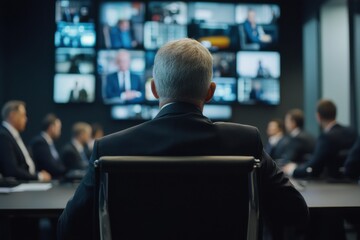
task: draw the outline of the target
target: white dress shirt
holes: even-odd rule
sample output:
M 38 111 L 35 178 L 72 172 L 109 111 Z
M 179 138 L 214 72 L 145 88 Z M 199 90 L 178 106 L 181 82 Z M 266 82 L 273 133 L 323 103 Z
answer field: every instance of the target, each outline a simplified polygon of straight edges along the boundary
M 21 137 L 19 133 L 12 125 L 5 121 L 3 121 L 2 124 L 10 133 L 14 138 L 16 141 L 16 142 L 21 150 L 22 153 L 29 168 L 29 173 L 35 175 L 35 165 L 24 143 L 23 142 Z

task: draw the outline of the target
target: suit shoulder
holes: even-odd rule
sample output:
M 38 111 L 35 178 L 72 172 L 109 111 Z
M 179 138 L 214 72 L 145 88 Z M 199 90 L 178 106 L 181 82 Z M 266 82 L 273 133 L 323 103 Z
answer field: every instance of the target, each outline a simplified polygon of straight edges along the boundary
M 226 131 L 234 131 L 236 134 L 240 132 L 243 134 L 250 134 L 259 135 L 259 130 L 255 126 L 240 124 L 236 123 L 224 122 L 215 122 L 214 125 L 215 125 L 220 129 Z

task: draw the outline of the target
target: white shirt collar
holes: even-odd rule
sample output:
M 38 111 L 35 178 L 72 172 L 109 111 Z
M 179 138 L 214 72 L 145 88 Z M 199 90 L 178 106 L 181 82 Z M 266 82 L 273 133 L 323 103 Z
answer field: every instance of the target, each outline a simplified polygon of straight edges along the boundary
M 84 147 L 82 145 L 78 140 L 74 139 L 72 139 L 72 143 L 78 152 L 80 153 L 84 151 Z
M 9 123 L 7 121 L 3 121 L 2 124 L 10 133 L 15 139 L 20 136 L 19 132 Z
M 166 107 L 170 105 L 177 103 L 175 102 L 171 102 L 169 103 L 168 103 L 162 106 L 160 109 L 161 110 Z
M 277 145 L 278 142 L 283 138 L 283 134 L 279 134 L 269 137 L 268 142 L 269 140 L 270 145 L 273 146 Z
M 299 136 L 299 134 L 301 130 L 300 128 L 296 128 L 294 129 L 290 132 L 290 136 L 292 137 L 296 137 L 298 134 Z
M 335 121 L 330 122 L 324 129 L 324 132 L 328 132 L 338 123 Z
M 41 136 L 45 139 L 48 144 L 48 145 L 52 145 L 53 143 L 53 141 L 51 137 L 45 132 L 41 132 Z

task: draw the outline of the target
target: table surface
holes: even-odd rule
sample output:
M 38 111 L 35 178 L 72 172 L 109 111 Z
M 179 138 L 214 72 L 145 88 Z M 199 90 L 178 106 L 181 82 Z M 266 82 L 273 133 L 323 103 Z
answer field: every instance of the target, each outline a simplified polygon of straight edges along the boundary
M 22 213 L 26 214 L 30 213 L 47 214 L 60 214 L 67 202 L 73 195 L 78 184 L 72 184 L 53 184 L 52 188 L 48 190 L 35 192 L 31 191 L 25 192 L 17 192 L 6 194 L 0 194 L 0 214 L 18 213 Z M 353 183 L 337 183 L 315 182 L 305 182 L 303 188 L 299 189 L 310 209 L 324 209 L 328 208 L 337 209 L 342 208 L 355 209 L 360 210 L 360 185 Z
M 360 185 L 356 183 L 332 183 L 311 181 L 304 184 L 304 189 L 300 189 L 300 191 L 308 205 L 310 209 L 313 208 L 360 208 Z
M 18 214 L 24 213 L 22 214 L 34 213 L 43 214 L 56 215 L 60 214 L 66 205 L 67 201 L 72 197 L 76 189 L 78 184 L 70 183 L 62 184 L 54 183 L 51 189 L 44 191 L 34 191 L 16 192 L 5 194 L 0 194 L 0 214 L 7 214 L 11 213 Z

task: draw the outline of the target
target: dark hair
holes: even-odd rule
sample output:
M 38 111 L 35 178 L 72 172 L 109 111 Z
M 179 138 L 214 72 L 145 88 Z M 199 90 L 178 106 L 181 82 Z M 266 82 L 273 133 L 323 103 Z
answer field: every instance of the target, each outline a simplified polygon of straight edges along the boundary
M 17 100 L 13 100 L 6 102 L 3 107 L 2 110 L 1 115 L 2 113 L 2 119 L 5 120 L 9 117 L 10 113 L 14 111 L 18 111 L 20 106 L 26 106 L 25 102 Z
M 269 122 L 275 122 L 280 130 L 283 132 L 285 132 L 285 128 L 283 120 L 278 118 L 274 118 L 276 119 L 273 119 Z
M 336 118 L 336 112 L 337 112 L 335 104 L 330 100 L 324 99 L 322 100 L 320 100 L 317 105 L 317 112 L 322 119 L 327 120 L 335 120 Z
M 46 115 L 42 122 L 42 131 L 45 131 L 58 120 L 58 117 L 54 114 L 51 113 Z
M 296 126 L 300 128 L 301 129 L 303 128 L 304 124 L 304 120 L 303 111 L 299 109 L 293 109 L 289 111 L 287 112 L 289 113 L 287 113 L 294 122 L 295 122 Z

